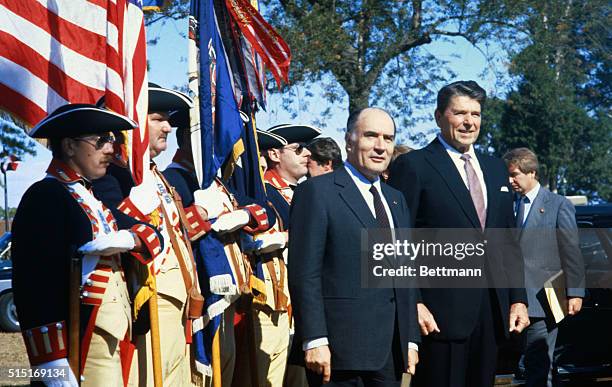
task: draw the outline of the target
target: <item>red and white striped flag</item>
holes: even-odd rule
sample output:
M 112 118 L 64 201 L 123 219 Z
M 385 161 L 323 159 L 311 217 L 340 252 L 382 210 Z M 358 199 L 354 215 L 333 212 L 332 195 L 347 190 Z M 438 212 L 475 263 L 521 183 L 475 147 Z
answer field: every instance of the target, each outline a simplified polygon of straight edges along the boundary
M 146 43 L 141 0 L 0 0 L 0 108 L 9 112 L 13 117 L 29 126 L 33 126 L 58 107 L 68 103 L 94 103 L 105 94 L 108 107 L 131 118 L 141 125 L 131 133 L 128 143 L 128 154 L 135 179 L 139 182 L 142 176 L 143 165 L 148 165 L 148 138 L 146 125 L 147 99 L 146 58 Z
M 8 171 L 13 171 L 17 170 L 20 161 L 18 157 L 14 155 L 8 155 L 10 156 L 5 156 L 0 164 L 0 168 L 2 172 L 2 173 L 6 173 Z

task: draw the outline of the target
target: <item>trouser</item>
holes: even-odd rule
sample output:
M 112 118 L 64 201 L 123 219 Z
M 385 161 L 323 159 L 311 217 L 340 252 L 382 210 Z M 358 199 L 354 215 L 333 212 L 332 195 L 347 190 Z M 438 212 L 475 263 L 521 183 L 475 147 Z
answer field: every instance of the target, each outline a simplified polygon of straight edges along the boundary
M 308 387 L 308 382 L 306 376 L 306 368 L 302 365 L 294 364 L 291 362 L 287 364 L 284 382 L 283 387 Z M 293 340 L 295 336 L 290 332 L 288 350 L 290 355 L 294 345 L 301 347 L 301 343 L 299 343 Z M 300 347 L 299 353 L 303 355 Z
M 306 376 L 306 370 L 304 366 L 292 364 L 288 364 L 286 370 L 284 384 L 284 386 L 289 387 L 304 387 L 308 386 L 308 382 Z
M 100 328 L 94 328 L 91 339 L 83 373 L 83 380 L 80 386 L 123 386 L 122 369 L 120 358 L 119 344 L 119 340 Z
M 375 370 L 366 371 L 360 370 L 334 370 L 332 361 L 331 379 L 328 384 L 322 384 L 322 375 L 316 373 L 310 370 L 306 370 L 306 374 L 309 387 L 317 387 L 321 386 L 330 387 L 400 387 L 401 379 L 403 371 L 403 359 L 399 335 L 399 330 L 396 320 L 394 331 L 394 337 L 385 362 L 382 368 Z
M 190 349 L 186 342 L 185 333 L 185 327 L 186 321 L 182 303 L 175 299 L 158 293 L 157 297 L 158 307 L 159 330 L 161 354 L 162 378 L 164 386 L 185 386 L 192 385 L 191 376 Z M 139 335 L 136 339 L 136 351 L 135 360 L 129 382 L 130 386 L 154 386 L 153 365 L 151 346 L 151 331 L 149 330 L 146 335 Z
M 252 331 L 255 348 L 255 359 L 252 358 L 252 350 L 248 331 L 244 335 L 241 357 L 242 361 L 236 369 L 234 386 L 241 386 L 248 387 L 252 386 L 252 376 L 251 361 L 256 360 L 257 387 L 282 387 L 287 363 L 289 340 L 289 321 L 287 312 L 266 311 L 255 308 L 247 313 L 251 313 L 253 322 L 252 326 L 245 325 L 244 328 Z
M 496 326 L 502 323 L 495 318 L 498 309 L 496 297 L 493 290 L 484 290 L 478 320 L 473 331 L 467 339 L 459 341 L 437 340 L 425 335 L 419 348 L 419 363 L 417 367 L 414 382 L 415 386 L 422 387 L 490 387 L 494 385 L 498 343 L 499 339 L 496 334 Z
M 553 359 L 558 330 L 555 324 L 548 323 L 546 319 L 530 317 L 531 324 L 523 333 L 523 353 L 519 362 L 519 369 L 525 374 L 527 387 L 541 387 L 545 386 L 549 387 L 553 387 Z

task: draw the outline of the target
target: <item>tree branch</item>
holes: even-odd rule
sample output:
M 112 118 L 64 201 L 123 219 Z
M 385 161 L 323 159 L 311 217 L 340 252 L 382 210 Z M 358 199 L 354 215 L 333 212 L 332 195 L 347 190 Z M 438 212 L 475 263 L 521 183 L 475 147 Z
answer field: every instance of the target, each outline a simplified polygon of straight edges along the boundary
M 422 0 L 412 0 L 413 12 L 411 20 L 410 30 L 406 33 L 397 35 L 398 40 L 384 48 L 377 56 L 377 60 L 366 73 L 366 84 L 370 87 L 375 83 L 383 69 L 390 60 L 402 53 L 406 52 L 411 49 L 418 46 L 430 43 L 431 39 L 429 33 L 421 33 L 422 13 Z

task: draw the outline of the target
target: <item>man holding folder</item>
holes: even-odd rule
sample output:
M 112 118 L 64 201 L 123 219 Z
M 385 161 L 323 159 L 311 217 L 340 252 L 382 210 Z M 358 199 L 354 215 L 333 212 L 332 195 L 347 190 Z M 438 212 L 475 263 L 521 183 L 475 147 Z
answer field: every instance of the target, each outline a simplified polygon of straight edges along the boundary
M 581 310 L 584 293 L 584 264 L 579 246 L 579 240 L 574 207 L 567 199 L 540 186 L 538 179 L 538 160 L 536 154 L 526 148 L 516 148 L 505 154 L 504 159 L 508 168 L 511 186 L 517 194 L 515 210 L 519 240 L 525 263 L 525 278 L 529 305 L 528 310 L 531 325 L 524 332 L 525 348 L 518 367 L 525 372 L 528 386 L 553 386 L 552 368 L 558 321 L 553 315 L 549 299 L 543 287 L 543 283 L 563 269 L 566 282 L 566 300 L 558 300 L 562 303 L 567 303 L 567 313 L 574 316 Z

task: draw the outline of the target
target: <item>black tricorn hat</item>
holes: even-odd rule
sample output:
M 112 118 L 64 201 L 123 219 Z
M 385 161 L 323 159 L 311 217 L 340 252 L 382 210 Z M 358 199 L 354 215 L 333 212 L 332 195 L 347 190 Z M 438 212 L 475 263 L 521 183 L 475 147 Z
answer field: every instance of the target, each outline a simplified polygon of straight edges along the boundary
M 307 125 L 281 124 L 268 129 L 268 132 L 279 136 L 285 139 L 288 144 L 295 143 L 308 143 L 314 138 L 320 135 L 321 133 L 320 129 Z
M 148 113 L 157 112 L 170 112 L 180 110 L 188 110 L 193 106 L 193 102 L 191 98 L 185 94 L 174 90 L 164 88 L 156 84 L 149 82 L 148 87 Z
M 260 151 L 262 151 L 273 148 L 281 148 L 288 144 L 284 138 L 272 133 L 264 131 L 257 130 L 258 143 Z
M 190 122 L 189 109 L 181 109 L 179 110 L 171 111 L 169 121 L 171 127 L 175 127 L 178 129 L 186 129 L 190 128 Z
M 148 113 L 157 112 L 169 112 L 181 110 L 187 110 L 191 108 L 193 104 L 193 102 L 191 98 L 185 94 L 174 90 L 164 88 L 154 83 L 150 82 L 148 84 Z M 103 107 L 105 106 L 105 97 L 103 96 L 96 102 L 96 106 Z
M 37 124 L 28 134 L 34 138 L 60 138 L 75 137 L 86 134 L 93 134 L 119 130 L 129 130 L 137 127 L 137 123 L 129 118 L 109 110 L 89 104 L 67 104 L 58 108 Z

